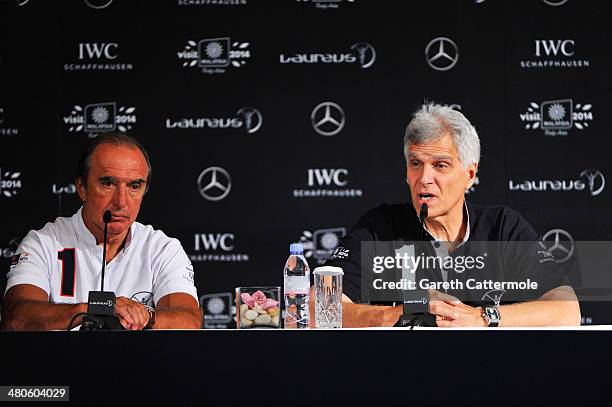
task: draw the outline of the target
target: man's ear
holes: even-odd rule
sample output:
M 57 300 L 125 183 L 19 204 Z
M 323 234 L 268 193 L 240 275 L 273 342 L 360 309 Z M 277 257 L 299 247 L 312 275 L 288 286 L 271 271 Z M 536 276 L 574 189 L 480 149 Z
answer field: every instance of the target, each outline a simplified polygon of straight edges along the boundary
M 476 176 L 478 168 L 478 163 L 473 163 L 468 166 L 467 173 L 468 177 L 465 189 L 467 190 L 468 189 L 472 187 L 475 181 Z
M 86 187 L 83 182 L 83 180 L 81 177 L 77 177 L 75 181 L 76 185 L 77 192 L 82 202 L 85 202 L 86 192 Z

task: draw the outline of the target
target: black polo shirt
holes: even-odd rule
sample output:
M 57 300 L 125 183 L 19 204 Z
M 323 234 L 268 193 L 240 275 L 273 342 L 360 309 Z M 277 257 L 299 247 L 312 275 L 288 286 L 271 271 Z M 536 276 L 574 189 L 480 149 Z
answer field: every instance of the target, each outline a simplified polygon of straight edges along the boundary
M 486 252 L 486 268 L 477 272 L 457 272 L 446 267 L 448 281 L 458 281 L 462 288 L 441 290 L 456 296 L 465 303 L 478 306 L 484 301 L 490 302 L 493 297 L 503 303 L 534 300 L 554 288 L 567 284 L 563 271 L 555 262 L 552 254 L 548 251 L 531 225 L 517 212 L 505 206 L 482 206 L 467 202 L 466 207 L 469 214 L 470 233 L 467 242 L 454 250 L 449 256 L 481 255 Z M 367 288 L 362 291 L 362 268 L 365 273 L 373 273 L 362 256 L 363 244 L 369 242 L 391 242 L 395 249 L 409 243 L 418 244 L 424 255 L 436 256 L 432 245 L 433 237 L 422 228 L 412 204 L 408 204 L 382 205 L 367 212 L 347 234 L 326 265 L 341 267 L 344 272 L 343 291 L 353 302 L 384 304 L 392 303 L 387 301 L 372 301 Z M 502 290 L 486 287 L 478 289 L 467 286 L 474 285 L 474 280 L 481 282 L 526 282 L 536 282 L 537 288 Z M 425 279 L 430 282 L 443 282 L 442 272 L 436 268 L 416 271 L 417 280 Z M 386 254 L 393 254 L 393 248 Z M 419 242 L 424 237 L 425 243 Z

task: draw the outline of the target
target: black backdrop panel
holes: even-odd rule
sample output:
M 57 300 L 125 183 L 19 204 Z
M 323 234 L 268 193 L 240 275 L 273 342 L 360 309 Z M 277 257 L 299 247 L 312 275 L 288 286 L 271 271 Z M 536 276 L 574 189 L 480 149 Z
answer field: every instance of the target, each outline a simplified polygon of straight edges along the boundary
M 611 240 L 610 188 L 603 183 L 610 173 L 609 106 L 611 57 L 608 1 L 531 1 L 469 0 L 413 2 L 340 1 L 170 0 L 160 2 L 116 0 L 0 0 L 0 211 L 0 265 L 4 270 L 21 236 L 58 216 L 70 216 L 81 206 L 73 186 L 77 156 L 88 137 L 113 129 L 137 137 L 149 151 L 154 169 L 153 184 L 143 203 L 140 219 L 179 239 L 194 262 L 199 294 L 230 292 L 238 285 L 280 284 L 289 242 L 304 241 L 312 267 L 321 263 L 336 241 L 367 209 L 382 204 L 408 201 L 402 135 L 412 113 L 426 100 L 453 106 L 465 113 L 479 132 L 483 149 L 478 182 L 467 198 L 478 203 L 506 204 L 520 211 L 545 237 L 551 229 L 561 229 L 577 240 Z M 546 181 L 560 181 L 569 190 L 533 190 Z M 219 200 L 222 189 L 206 188 L 214 174 L 230 192 Z M 328 109 L 341 128 L 330 122 L 316 126 Z M 445 55 L 435 58 L 442 42 Z M 308 196 L 317 193 L 337 196 Z

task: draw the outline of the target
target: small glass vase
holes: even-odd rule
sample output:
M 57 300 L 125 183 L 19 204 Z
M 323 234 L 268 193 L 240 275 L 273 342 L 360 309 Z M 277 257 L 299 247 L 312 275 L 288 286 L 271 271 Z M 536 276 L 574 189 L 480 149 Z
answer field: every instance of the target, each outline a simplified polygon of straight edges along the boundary
M 281 317 L 280 308 L 280 287 L 276 286 L 261 286 L 257 287 L 236 287 L 236 309 L 237 323 L 236 325 L 238 329 L 265 328 L 280 328 L 280 321 Z

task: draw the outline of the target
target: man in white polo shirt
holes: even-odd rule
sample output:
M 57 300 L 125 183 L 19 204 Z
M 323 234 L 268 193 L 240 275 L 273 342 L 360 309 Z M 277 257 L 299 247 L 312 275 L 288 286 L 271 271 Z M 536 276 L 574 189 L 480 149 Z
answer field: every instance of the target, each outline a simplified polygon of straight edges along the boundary
M 91 139 L 81 155 L 76 183 L 79 196 L 84 205 L 70 218 L 58 218 L 37 231 L 30 231 L 23 240 L 11 263 L 2 312 L 2 328 L 13 330 L 37 330 L 66 329 L 73 317 L 86 311 L 89 291 L 100 291 L 104 229 L 103 214 L 108 210 L 112 213 L 108 228 L 106 255 L 105 291 L 114 291 L 117 297 L 116 313 L 122 326 L 133 331 L 146 328 L 201 328 L 201 318 L 191 263 L 178 240 L 167 237 L 163 232 L 135 222 L 151 176 L 151 168 L 147 153 L 140 144 L 130 137 L 120 134 L 108 134 Z

